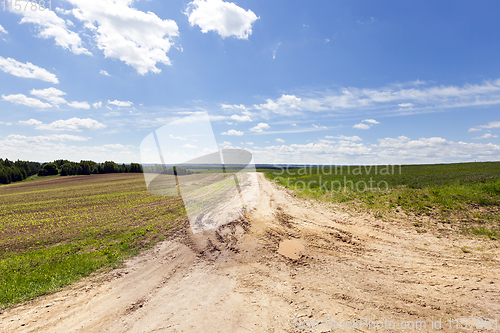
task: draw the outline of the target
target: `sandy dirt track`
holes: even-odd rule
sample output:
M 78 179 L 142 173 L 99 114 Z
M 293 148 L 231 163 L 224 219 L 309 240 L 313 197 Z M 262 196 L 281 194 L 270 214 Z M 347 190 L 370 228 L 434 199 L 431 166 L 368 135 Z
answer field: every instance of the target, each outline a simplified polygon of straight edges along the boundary
M 0 315 L 0 330 L 6 332 L 326 332 L 329 328 L 321 325 L 316 329 L 297 329 L 297 323 L 307 324 L 327 319 L 342 321 L 364 318 L 393 321 L 398 325 L 403 321 L 426 321 L 427 328 L 419 332 L 471 332 L 480 330 L 448 328 L 449 318 L 500 318 L 500 252 L 495 241 L 484 241 L 450 237 L 437 238 L 430 233 L 418 233 L 406 223 L 384 222 L 368 216 L 352 216 L 315 203 L 300 200 L 259 175 L 261 198 L 256 208 L 241 219 L 213 230 L 193 235 L 189 229 L 181 230 L 170 239 L 127 261 L 123 268 L 89 278 L 60 292 L 3 311 Z M 279 243 L 291 239 L 299 240 L 305 248 L 300 259 L 292 260 L 278 253 Z M 442 330 L 431 330 L 431 319 L 442 319 Z M 400 331 L 397 325 L 395 330 L 358 328 L 345 331 Z M 460 248 L 464 245 L 483 250 L 465 254 Z

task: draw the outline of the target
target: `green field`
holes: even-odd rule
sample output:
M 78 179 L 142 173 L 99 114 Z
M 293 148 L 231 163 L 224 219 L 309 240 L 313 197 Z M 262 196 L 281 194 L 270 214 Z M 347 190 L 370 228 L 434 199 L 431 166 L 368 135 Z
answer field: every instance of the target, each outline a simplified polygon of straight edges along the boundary
M 464 233 L 486 236 L 494 240 L 500 238 L 500 162 L 486 162 L 482 163 L 469 163 L 424 165 L 340 167 L 306 167 L 295 169 L 259 170 L 265 173 L 266 177 L 287 188 L 293 190 L 298 196 L 336 204 L 348 210 L 368 211 L 382 220 L 411 218 L 418 231 L 425 232 L 432 225 L 449 224 Z
M 115 267 L 121 263 L 123 259 L 163 239 L 177 227 L 186 221 L 184 206 L 180 197 L 164 197 L 154 196 L 147 192 L 142 174 L 106 174 L 100 175 L 43 178 L 0 187 L 0 308 L 58 290 L 97 270 Z

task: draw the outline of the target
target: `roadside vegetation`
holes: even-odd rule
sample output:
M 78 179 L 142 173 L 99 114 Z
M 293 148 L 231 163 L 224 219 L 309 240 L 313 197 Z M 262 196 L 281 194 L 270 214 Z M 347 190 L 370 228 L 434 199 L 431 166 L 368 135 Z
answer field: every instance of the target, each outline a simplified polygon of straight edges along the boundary
M 493 240 L 500 239 L 500 162 L 486 162 L 482 163 L 468 163 L 425 165 L 382 166 L 338 167 L 307 167 L 291 169 L 281 168 L 270 170 L 262 170 L 268 178 L 290 190 L 300 197 L 333 203 L 347 210 L 368 211 L 381 220 L 406 220 L 411 222 L 418 232 L 425 232 L 435 227 L 442 231 L 447 229 L 459 231 L 462 233 L 487 237 Z
M 166 237 L 174 230 L 186 222 L 185 212 L 182 200 L 178 197 L 166 197 L 154 196 L 147 192 L 142 174 L 123 174 L 114 174 L 68 177 L 52 177 L 0 187 L 0 308 L 31 299 L 41 295 L 56 291 L 100 269 L 105 269 L 118 266 L 125 258 L 137 253 L 140 249 L 151 246 Z

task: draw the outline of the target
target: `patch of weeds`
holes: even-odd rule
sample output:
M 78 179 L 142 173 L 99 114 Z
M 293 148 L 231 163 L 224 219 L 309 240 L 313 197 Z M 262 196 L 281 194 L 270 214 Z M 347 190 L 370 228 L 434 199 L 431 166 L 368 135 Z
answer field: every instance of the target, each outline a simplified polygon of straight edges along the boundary
M 469 247 L 463 246 L 461 249 L 463 253 L 471 253 L 471 249 L 467 248 Z

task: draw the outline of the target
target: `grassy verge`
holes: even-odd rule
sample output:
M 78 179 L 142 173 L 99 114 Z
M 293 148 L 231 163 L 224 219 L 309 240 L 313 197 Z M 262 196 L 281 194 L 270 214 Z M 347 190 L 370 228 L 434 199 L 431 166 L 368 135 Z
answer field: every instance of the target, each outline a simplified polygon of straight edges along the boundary
M 100 269 L 106 269 L 120 265 L 125 258 L 137 253 L 140 249 L 151 246 L 168 235 L 172 229 L 182 224 L 186 219 L 182 201 L 176 197 L 163 197 L 153 196 L 145 190 L 143 175 L 138 174 L 112 174 L 108 175 L 64 177 L 15 184 L 1 189 L 0 196 L 0 309 L 38 296 L 56 291 L 69 284 Z
M 487 162 L 433 165 L 419 165 L 364 167 L 335 167 L 270 170 L 262 170 L 268 178 L 285 187 L 294 191 L 298 196 L 334 203 L 349 209 L 368 211 L 379 219 L 403 219 L 410 220 L 418 231 L 425 231 L 432 226 L 441 228 L 444 224 L 463 233 L 488 237 L 493 240 L 500 238 L 500 162 Z

